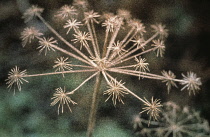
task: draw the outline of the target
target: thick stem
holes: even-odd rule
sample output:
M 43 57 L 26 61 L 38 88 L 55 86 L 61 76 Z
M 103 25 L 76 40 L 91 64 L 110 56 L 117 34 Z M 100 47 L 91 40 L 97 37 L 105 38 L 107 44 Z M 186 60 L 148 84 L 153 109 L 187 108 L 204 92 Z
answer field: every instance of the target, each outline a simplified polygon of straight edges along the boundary
M 94 90 L 92 98 L 91 110 L 90 111 L 89 119 L 87 131 L 87 137 L 91 137 L 93 136 L 93 132 L 95 125 L 96 118 L 96 114 L 98 106 L 99 100 L 99 94 L 102 77 L 102 74 L 100 73 L 99 72 L 96 76 L 96 80 L 94 88 Z

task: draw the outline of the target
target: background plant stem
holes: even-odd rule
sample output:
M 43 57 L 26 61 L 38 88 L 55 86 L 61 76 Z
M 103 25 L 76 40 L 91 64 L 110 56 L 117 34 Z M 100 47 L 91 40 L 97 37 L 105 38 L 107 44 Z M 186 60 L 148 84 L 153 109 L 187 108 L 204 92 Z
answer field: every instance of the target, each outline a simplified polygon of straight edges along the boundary
M 89 119 L 87 131 L 87 137 L 92 137 L 94 128 L 95 127 L 96 115 L 97 110 L 99 101 L 99 94 L 102 77 L 102 74 L 100 73 L 99 72 L 96 76 L 96 80 L 94 88 L 94 90 L 92 98 L 91 110 L 90 111 Z

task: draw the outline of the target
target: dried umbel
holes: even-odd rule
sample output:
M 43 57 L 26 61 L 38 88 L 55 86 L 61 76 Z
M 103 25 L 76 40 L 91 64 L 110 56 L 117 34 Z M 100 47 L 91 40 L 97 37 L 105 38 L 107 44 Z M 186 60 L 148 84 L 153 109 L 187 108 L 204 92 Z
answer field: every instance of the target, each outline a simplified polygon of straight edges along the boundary
M 139 20 L 133 19 L 128 11 L 121 9 L 117 12 L 118 14 L 105 13 L 102 15 L 92 10 L 88 10 L 86 1 L 82 0 L 77 0 L 71 5 L 65 5 L 58 11 L 54 17 L 58 17 L 67 22 L 63 24 L 63 28 L 67 31 L 65 35 L 72 35 L 73 39 L 69 42 L 61 36 L 41 15 L 43 9 L 37 6 L 33 6 L 26 11 L 23 16 L 25 22 L 29 22 L 34 17 L 39 18 L 54 35 L 57 39 L 57 40 L 53 37 L 45 38 L 44 34 L 37 29 L 33 27 L 26 28 L 21 34 L 21 38 L 23 42 L 23 46 L 30 44 L 32 40 L 37 39 L 39 52 L 41 54 L 43 50 L 45 55 L 50 54 L 51 51 L 55 51 L 63 53 L 63 56 L 55 60 L 55 65 L 52 65 L 56 72 L 54 72 L 39 74 L 26 74 L 26 70 L 21 72 L 18 67 L 12 69 L 7 80 L 8 87 L 10 88 L 17 85 L 19 92 L 21 89 L 21 85 L 24 81 L 27 82 L 24 78 L 32 77 L 63 74 L 62 76 L 72 73 L 86 73 L 90 75 L 77 87 L 73 90 L 68 92 L 64 91 L 60 88 L 57 88 L 53 98 L 54 100 L 51 105 L 55 106 L 58 102 L 58 111 L 61 105 L 62 107 L 62 113 L 65 104 L 71 110 L 69 104 L 76 104 L 68 95 L 76 93 L 80 87 L 84 85 L 88 81 L 95 77 L 100 79 L 104 78 L 108 86 L 106 91 L 104 91 L 104 95 L 109 97 L 105 100 L 107 101 L 111 99 L 115 107 L 117 102 L 124 103 L 123 98 L 130 94 L 147 106 L 142 110 L 151 116 L 149 117 L 157 120 L 162 106 L 159 99 L 155 99 L 152 97 L 151 102 L 144 98 L 140 97 L 126 87 L 125 81 L 116 79 L 112 74 L 117 73 L 121 75 L 126 75 L 135 76 L 141 78 L 155 79 L 166 83 L 168 91 L 174 86 L 177 87 L 177 83 L 185 86 L 181 90 L 187 90 L 194 93 L 200 89 L 201 81 L 193 72 L 190 72 L 186 75 L 183 74 L 183 79 L 177 79 L 173 72 L 169 71 L 163 71 L 161 75 L 149 73 L 149 64 L 143 55 L 152 52 L 156 52 L 157 57 L 161 57 L 164 55 L 165 47 L 164 41 L 168 35 L 168 31 L 163 24 L 150 25 L 152 30 L 149 34 L 154 33 L 149 38 L 144 35 L 147 32 L 143 23 Z M 95 28 L 95 24 L 100 25 L 105 28 L 104 35 Z M 71 50 L 62 49 L 58 44 L 59 42 L 63 43 Z M 79 64 L 74 63 L 71 58 L 77 59 L 81 63 Z M 96 91 L 99 86 L 100 88 L 100 80 L 96 81 Z M 98 35 L 104 36 L 103 40 L 101 36 L 99 38 Z M 84 19 L 80 20 L 82 16 Z
M 136 131 L 137 131 L 137 135 L 148 137 L 209 137 L 210 135 L 210 129 L 208 121 L 200 117 L 200 113 L 186 106 L 185 107 L 181 107 L 176 104 L 173 102 L 167 102 L 163 104 L 163 108 L 161 112 L 160 113 L 160 117 L 158 121 L 150 121 L 138 115 L 133 117 L 133 126 Z M 150 126 L 148 128 L 147 124 L 149 124 L 150 122 Z

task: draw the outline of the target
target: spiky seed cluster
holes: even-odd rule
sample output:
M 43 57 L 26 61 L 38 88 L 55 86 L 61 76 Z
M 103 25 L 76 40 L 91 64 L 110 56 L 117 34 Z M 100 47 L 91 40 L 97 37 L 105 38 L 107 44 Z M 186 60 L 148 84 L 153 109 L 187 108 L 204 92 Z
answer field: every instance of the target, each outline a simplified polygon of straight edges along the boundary
M 162 82 L 165 82 L 167 87 L 168 93 L 170 92 L 172 86 L 178 87 L 177 86 L 174 80 L 176 78 L 175 74 L 171 71 L 169 70 L 168 72 L 164 70 L 163 69 L 162 74 L 165 78 Z
M 157 56 L 163 56 L 165 49 L 164 40 L 168 34 L 168 31 L 163 24 L 152 25 L 153 31 L 156 33 L 146 40 L 144 36 L 146 32 L 144 24 L 139 20 L 133 19 L 126 10 L 118 10 L 118 15 L 110 14 L 103 14 L 107 16 L 102 16 L 92 10 L 87 10 L 86 2 L 82 0 L 73 1 L 74 6 L 68 5 L 63 6 L 55 15 L 66 20 L 66 22 L 63 27 L 67 30 L 67 35 L 73 29 L 75 33 L 73 36 L 76 37 L 72 39 L 73 43 L 80 43 L 80 48 L 74 45 L 61 36 L 41 15 L 43 9 L 36 6 L 33 6 L 24 13 L 23 17 L 26 22 L 35 16 L 39 18 L 54 35 L 70 49 L 69 51 L 58 46 L 58 42 L 53 37 L 47 38 L 43 37 L 41 33 L 37 30 L 32 28 L 28 29 L 25 29 L 21 35 L 24 45 L 31 42 L 32 40 L 36 39 L 40 42 L 38 48 L 40 53 L 45 49 L 45 56 L 49 50 L 58 51 L 77 60 L 81 64 L 70 64 L 66 57 L 57 58 L 54 67 L 57 72 L 29 75 L 25 75 L 25 71 L 21 72 L 17 66 L 9 75 L 8 81 L 7 83 L 9 88 L 15 85 L 21 90 L 20 86 L 24 80 L 23 77 L 28 77 L 64 74 L 75 73 L 93 73 L 71 92 L 64 92 L 61 88 L 57 89 L 53 98 L 54 100 L 52 104 L 55 104 L 60 101 L 59 106 L 62 106 L 62 113 L 63 111 L 63 105 L 71 103 L 75 104 L 69 97 L 68 95 L 75 93 L 79 88 L 98 74 L 101 73 L 109 88 L 103 93 L 108 96 L 107 100 L 111 97 L 115 107 L 117 101 L 124 103 L 121 98 L 126 94 L 131 95 L 145 104 L 144 111 L 147 111 L 151 118 L 157 119 L 161 105 L 158 99 L 155 100 L 152 98 L 151 102 L 138 96 L 123 85 L 125 84 L 118 80 L 110 74 L 117 73 L 139 77 L 159 80 L 166 82 L 167 87 L 169 90 L 171 86 L 175 86 L 175 82 L 185 86 L 181 89 L 186 89 L 193 93 L 197 90 L 199 90 L 201 85 L 200 78 L 197 78 L 195 74 L 190 72 L 187 76 L 183 75 L 184 79 L 176 79 L 172 72 L 165 73 L 164 71 L 162 75 L 153 74 L 145 71 L 149 71 L 149 65 L 144 58 L 140 58 L 145 54 L 153 51 L 157 51 Z M 95 27 L 96 22 L 106 28 L 105 35 L 100 35 L 104 37 L 104 41 L 102 37 L 96 37 L 100 33 Z M 98 21 L 99 16 L 100 17 L 106 20 L 104 21 Z M 71 70 L 71 66 L 76 66 L 76 69 Z M 81 30 L 81 26 L 82 24 L 84 29 L 86 26 L 86 30 Z M 133 64 L 132 60 L 136 60 L 137 64 Z M 78 21 L 81 17 L 85 18 L 82 20 Z M 19 77 L 13 73 L 17 72 Z M 152 46 L 149 45 L 153 42 Z
M 25 47 L 27 43 L 31 43 L 31 41 L 35 38 L 41 38 L 39 37 L 43 35 L 44 34 L 38 31 L 40 30 L 38 30 L 34 27 L 28 27 L 26 28 L 25 28 L 21 34 L 21 38 L 23 42 L 22 41 L 22 46 Z
M 109 49 L 118 54 L 118 56 L 121 56 L 124 52 L 128 52 L 124 49 L 123 50 L 122 43 L 119 41 L 116 42 L 118 43 L 114 43 L 112 47 L 108 47 Z
M 105 102 L 111 98 L 112 96 L 112 101 L 114 106 L 116 106 L 116 103 L 117 101 L 122 103 L 123 104 L 125 103 L 123 102 L 122 97 L 124 97 L 124 94 L 128 94 L 122 86 L 122 85 L 126 83 L 122 83 L 121 81 L 118 82 L 115 78 L 113 81 L 112 79 L 107 87 L 108 87 L 108 90 L 104 91 L 104 95 L 106 95 L 107 93 L 108 97 Z
M 87 48 L 89 47 L 89 45 L 87 41 L 90 41 L 91 39 L 90 34 L 86 32 L 84 32 L 78 31 L 78 33 L 77 31 L 75 35 L 74 33 L 75 39 L 73 39 L 71 40 L 75 43 L 79 42 L 80 44 L 80 50 L 81 50 L 83 46 Z
M 77 9 L 74 9 L 76 8 L 70 5 L 65 5 L 63 6 L 62 6 L 55 16 L 60 18 L 63 19 L 68 19 L 73 17 L 78 14 L 77 11 Z
M 144 110 L 139 113 L 142 113 L 146 111 L 147 111 L 147 114 L 151 115 L 150 116 L 149 121 L 150 121 L 151 121 L 152 117 L 154 120 L 158 120 L 159 114 L 161 111 L 160 109 L 162 106 L 160 102 L 160 99 L 155 99 L 154 101 L 153 96 L 150 103 L 146 98 L 144 98 L 145 100 L 145 104 L 143 105 L 147 106 L 142 109 Z M 149 126 L 150 122 L 148 124 Z
M 151 26 L 154 30 L 152 31 L 159 33 L 161 38 L 163 39 L 164 38 L 168 37 L 168 30 L 164 28 L 166 28 L 166 26 L 161 24 L 157 24 L 155 25 L 151 25 Z
M 25 22 L 28 22 L 34 18 L 32 17 L 34 17 L 41 14 L 42 13 L 44 9 L 39 7 L 36 5 L 32 5 L 31 8 L 27 9 L 25 13 L 23 15 L 24 20 L 25 18 Z
M 145 42 L 144 38 L 143 38 L 138 35 L 136 36 L 135 36 L 133 40 L 130 41 L 134 42 L 134 45 L 132 46 L 137 46 L 137 48 L 142 47 L 142 50 L 144 50 L 144 46 L 140 46 Z
M 73 104 L 74 105 L 78 103 L 74 102 L 68 95 L 70 95 L 66 93 L 65 88 L 65 86 L 63 90 L 60 86 L 60 88 L 57 88 L 55 93 L 54 93 L 52 98 L 50 98 L 54 101 L 51 103 L 51 106 L 53 106 L 57 104 L 58 102 L 58 115 L 60 112 L 59 108 L 60 109 L 61 106 L 61 113 L 63 113 L 64 109 L 64 105 L 67 105 L 68 108 L 71 113 L 72 111 L 69 104 Z
M 72 70 L 72 65 L 70 61 L 68 61 L 68 58 L 62 57 L 58 58 L 56 58 L 58 59 L 54 61 L 55 65 L 52 67 L 56 69 L 55 72 L 60 71 L 58 72 L 63 72 L 67 70 L 68 71 Z M 64 73 L 62 73 L 62 74 L 64 78 Z
M 55 41 L 53 37 L 47 38 L 44 37 L 40 39 L 39 42 L 39 47 L 36 48 L 39 49 L 39 53 L 41 53 L 44 49 L 45 51 L 45 57 L 47 53 L 47 51 L 53 50 L 51 51 L 55 51 L 53 47 L 57 45 L 58 44 L 56 39 Z
M 161 118 L 157 121 L 150 121 L 140 116 L 141 117 L 135 117 L 134 122 L 135 126 L 134 126 L 136 130 L 140 129 L 141 131 L 137 132 L 138 134 L 147 136 L 156 137 L 209 137 L 210 135 L 210 129 L 209 124 L 206 119 L 201 118 L 200 114 L 196 111 L 191 109 L 187 106 L 183 107 L 181 107 L 173 102 L 167 102 L 163 104 L 163 108 L 161 112 L 160 111 Z M 149 128 L 147 125 L 149 122 L 151 125 Z
M 153 40 L 154 45 L 153 43 L 152 46 L 158 47 L 154 50 L 157 50 L 157 55 L 156 53 L 157 57 L 159 57 L 157 56 L 163 57 L 163 55 L 165 51 L 165 46 L 163 41 L 158 39 L 159 40 Z
M 136 19 L 132 19 L 131 21 L 130 19 L 128 25 L 132 27 L 135 27 L 137 33 L 141 35 L 142 37 L 144 33 L 146 33 L 145 27 L 143 23 L 142 24 L 141 20 Z
M 187 75 L 182 74 L 183 78 L 183 81 L 180 82 L 182 86 L 183 84 L 184 86 L 181 90 L 187 89 L 189 92 L 189 96 L 191 93 L 191 91 L 194 95 L 196 92 L 196 91 L 200 90 L 200 86 L 202 85 L 201 80 L 201 79 L 196 77 L 198 76 L 194 73 L 192 72 L 187 72 Z
M 135 59 L 135 61 L 138 63 L 134 65 L 135 69 L 136 70 L 140 70 L 138 71 L 141 72 L 147 73 L 145 72 L 148 71 L 149 71 L 148 65 L 150 64 L 148 63 L 146 63 L 146 59 L 144 58 L 139 57 L 139 60 L 136 56 Z M 142 74 L 139 73 L 139 80 L 141 76 L 141 75 Z
M 132 15 L 131 17 L 130 11 L 123 9 L 119 9 L 117 12 L 118 15 L 126 20 L 127 20 L 131 19 Z
M 85 18 L 84 17 L 85 23 L 86 24 L 91 21 L 92 22 L 94 22 L 98 24 L 99 22 L 95 19 L 101 16 L 96 12 L 95 12 L 92 10 L 88 12 L 84 12 Z
M 8 79 L 5 80 L 7 81 L 6 84 L 8 84 L 8 88 L 10 89 L 14 86 L 16 85 L 19 91 L 21 91 L 21 84 L 23 84 L 23 82 L 27 82 L 27 83 L 29 82 L 22 77 L 26 76 L 27 72 L 26 74 L 26 70 L 21 71 L 20 72 L 19 67 L 15 66 L 15 68 L 11 69 L 11 70 L 8 75 Z M 15 87 L 14 89 L 14 95 L 15 93 Z
M 83 25 L 80 23 L 82 22 L 77 22 L 77 20 L 75 19 L 70 19 L 68 20 L 67 21 L 67 22 L 64 26 L 64 28 L 68 28 L 68 30 L 66 34 L 68 34 L 72 28 L 75 32 L 77 32 L 79 31 L 79 26 Z
M 105 27 L 106 27 L 106 31 L 109 32 L 113 32 L 115 27 L 117 26 L 117 17 L 112 15 L 109 16 L 111 17 L 107 17 L 109 18 L 105 20 L 103 24 L 102 22 L 102 26 Z M 104 16 L 106 16 L 105 14 Z

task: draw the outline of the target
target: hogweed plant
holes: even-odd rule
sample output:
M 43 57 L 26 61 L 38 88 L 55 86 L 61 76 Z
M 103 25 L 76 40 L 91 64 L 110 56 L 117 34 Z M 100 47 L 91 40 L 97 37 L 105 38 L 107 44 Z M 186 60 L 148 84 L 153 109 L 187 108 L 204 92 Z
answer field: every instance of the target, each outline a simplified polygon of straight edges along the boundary
M 209 137 L 210 135 L 210 129 L 208 121 L 202 118 L 201 117 L 199 112 L 192 109 L 187 106 L 183 107 L 181 107 L 173 102 L 167 102 L 163 104 L 163 109 L 160 113 L 161 117 L 158 121 L 150 121 L 138 115 L 133 117 L 133 127 L 136 131 L 136 134 L 141 136 L 152 137 Z M 148 123 L 150 123 L 150 127 L 147 126 Z
M 7 82 L 9 89 L 14 88 L 14 93 L 16 88 L 21 92 L 21 85 L 28 82 L 27 78 L 32 77 L 39 77 L 53 75 L 62 75 L 65 79 L 65 75 L 73 73 L 86 73 L 90 75 L 77 87 L 71 91 L 61 87 L 57 88 L 53 94 L 51 106 L 58 105 L 58 114 L 63 112 L 65 105 L 71 111 L 71 105 L 78 104 L 71 99 L 71 95 L 77 93 L 79 88 L 83 86 L 87 82 L 94 78 L 96 79 L 93 94 L 88 126 L 87 136 L 92 136 L 94 127 L 99 97 L 100 88 L 102 79 L 106 80 L 107 86 L 107 90 L 102 93 L 107 97 L 106 101 L 111 100 L 116 107 L 117 102 L 124 104 L 123 98 L 128 95 L 134 96 L 134 97 L 145 105 L 141 113 L 146 112 L 150 116 L 150 120 L 153 119 L 157 120 L 162 106 L 159 99 L 155 99 L 152 97 L 151 101 L 144 97 L 140 97 L 132 91 L 127 88 L 125 82 L 114 77 L 112 73 L 117 73 L 121 75 L 127 75 L 139 77 L 139 79 L 144 78 L 159 80 L 166 83 L 167 88 L 169 93 L 172 86 L 177 87 L 177 83 L 178 83 L 184 86 L 181 90 L 188 90 L 190 94 L 195 94 L 200 88 L 201 83 L 200 78 L 197 78 L 196 74 L 192 72 L 187 72 L 187 75 L 182 74 L 183 78 L 178 80 L 172 71 L 162 71 L 162 75 L 159 75 L 150 73 L 149 64 L 143 55 L 152 52 L 156 52 L 157 57 L 162 57 L 164 53 L 165 49 L 164 41 L 168 35 L 168 30 L 161 24 L 151 25 L 153 35 L 148 38 L 145 35 L 147 32 L 143 23 L 139 20 L 133 19 L 128 11 L 120 9 L 116 15 L 109 13 L 104 13 L 102 16 L 92 10 L 88 10 L 86 1 L 78 0 L 71 5 L 65 5 L 58 11 L 54 17 L 65 22 L 63 27 L 66 31 L 66 35 L 72 34 L 73 39 L 69 42 L 57 32 L 41 15 L 44 9 L 34 5 L 27 9 L 23 16 L 26 23 L 30 21 L 35 17 L 42 21 L 58 40 L 66 45 L 69 50 L 60 47 L 57 40 L 53 37 L 46 38 L 41 31 L 34 27 L 26 27 L 21 34 L 22 46 L 24 47 L 36 39 L 38 40 L 38 44 L 37 48 L 40 54 L 44 52 L 44 55 L 50 54 L 47 52 L 57 51 L 63 53 L 64 55 L 56 59 L 53 67 L 55 70 L 54 72 L 38 74 L 27 74 L 26 70 L 21 71 L 17 65 L 9 72 Z M 95 25 L 100 26 L 106 31 L 103 35 L 96 29 Z M 70 61 L 71 57 L 81 62 L 79 65 Z M 101 35 L 105 37 L 102 40 Z

